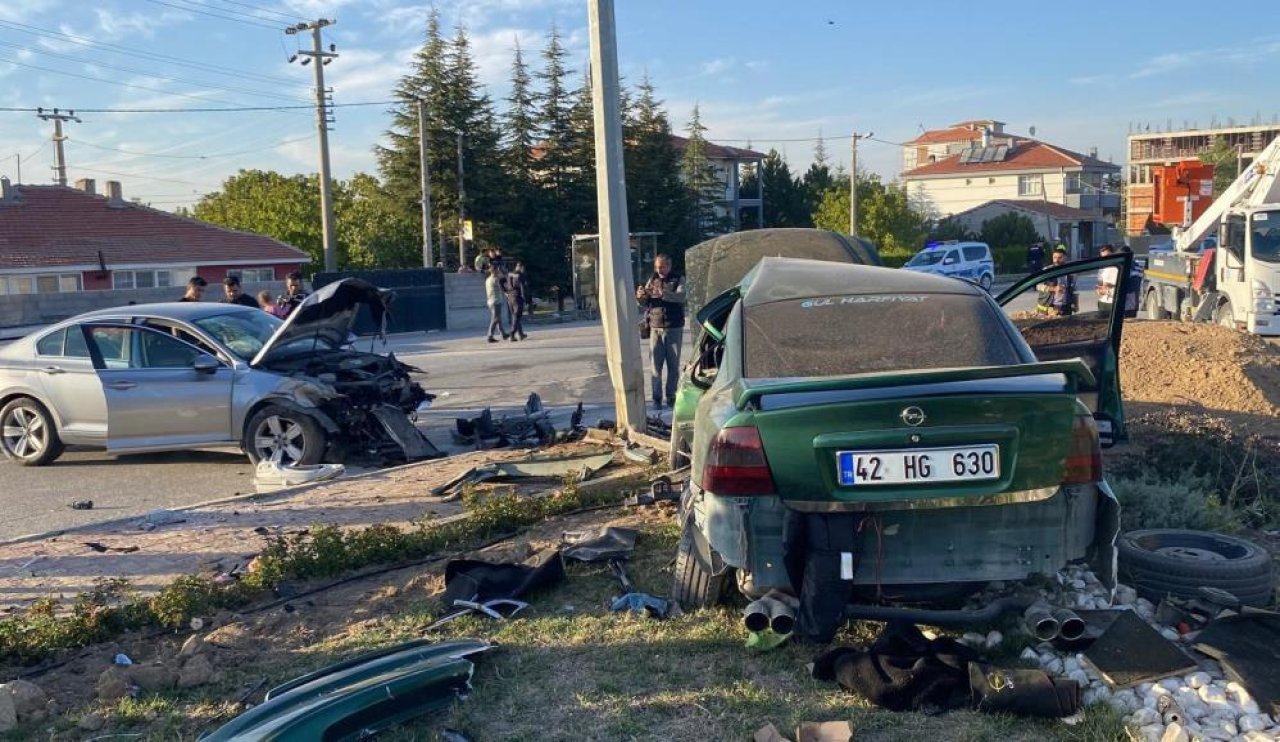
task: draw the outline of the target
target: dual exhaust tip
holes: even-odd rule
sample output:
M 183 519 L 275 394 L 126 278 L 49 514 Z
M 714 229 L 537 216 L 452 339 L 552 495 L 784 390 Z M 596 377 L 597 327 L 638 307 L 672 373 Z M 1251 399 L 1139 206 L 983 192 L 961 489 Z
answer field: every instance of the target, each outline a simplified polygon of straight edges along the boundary
M 752 602 L 744 609 L 744 625 L 751 632 L 759 632 L 769 629 L 780 636 L 791 633 L 795 629 L 797 605 L 794 598 L 772 590 L 763 597 Z
M 1065 641 L 1075 641 L 1083 637 L 1086 626 L 1085 621 L 1072 610 L 1065 608 L 1053 608 L 1044 603 L 1035 603 L 1024 612 L 1024 623 L 1029 632 L 1039 640 L 1045 642 L 1060 638 Z

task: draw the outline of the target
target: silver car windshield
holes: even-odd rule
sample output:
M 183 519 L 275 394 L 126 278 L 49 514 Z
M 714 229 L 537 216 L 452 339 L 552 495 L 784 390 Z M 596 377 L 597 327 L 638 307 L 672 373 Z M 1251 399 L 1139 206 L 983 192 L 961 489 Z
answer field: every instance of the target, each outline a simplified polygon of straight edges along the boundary
M 210 316 L 195 320 L 194 324 L 217 340 L 239 358 L 247 361 L 253 358 L 265 345 L 283 322 L 265 311 L 258 312 L 236 312 Z

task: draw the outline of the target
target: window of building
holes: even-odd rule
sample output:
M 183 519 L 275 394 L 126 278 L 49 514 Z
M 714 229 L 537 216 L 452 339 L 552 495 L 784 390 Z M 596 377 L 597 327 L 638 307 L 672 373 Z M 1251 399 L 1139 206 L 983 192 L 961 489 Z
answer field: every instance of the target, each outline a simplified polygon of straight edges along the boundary
M 1038 196 L 1042 194 L 1041 177 L 1037 175 L 1020 175 L 1018 178 L 1018 196 Z
M 76 273 L 66 274 L 45 274 L 0 276 L 0 295 L 44 293 L 75 292 L 82 290 L 81 274 Z
M 170 287 L 174 285 L 173 275 L 176 271 L 172 269 L 148 269 L 144 270 L 119 270 L 113 271 L 113 289 L 156 288 Z
M 232 269 L 227 272 L 229 276 L 238 276 L 242 283 L 251 283 L 270 282 L 276 280 L 275 271 L 274 267 L 249 267 L 251 268 Z
M 1082 182 L 1080 174 L 1077 173 L 1067 174 L 1065 181 L 1065 192 L 1068 194 L 1078 194 L 1082 192 Z

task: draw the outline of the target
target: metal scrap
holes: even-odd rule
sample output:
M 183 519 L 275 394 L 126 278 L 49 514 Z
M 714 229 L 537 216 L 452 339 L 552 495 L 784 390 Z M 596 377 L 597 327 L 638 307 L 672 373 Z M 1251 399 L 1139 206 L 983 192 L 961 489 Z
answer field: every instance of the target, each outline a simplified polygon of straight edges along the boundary
M 444 496 L 445 501 L 451 501 L 461 495 L 462 488 L 467 485 L 497 479 L 544 478 L 561 478 L 572 475 L 580 481 L 585 481 L 613 463 L 614 455 L 612 451 L 584 456 L 491 463 L 469 469 L 448 482 L 434 488 L 429 492 L 433 496 Z
M 491 409 L 486 407 L 476 419 L 457 418 L 453 436 L 456 443 L 473 446 L 478 450 L 530 442 L 534 442 L 538 445 L 549 445 L 556 440 L 556 431 L 550 420 L 549 412 L 545 409 L 539 396 L 535 393 L 531 393 L 525 403 L 522 416 L 506 416 L 495 420 Z

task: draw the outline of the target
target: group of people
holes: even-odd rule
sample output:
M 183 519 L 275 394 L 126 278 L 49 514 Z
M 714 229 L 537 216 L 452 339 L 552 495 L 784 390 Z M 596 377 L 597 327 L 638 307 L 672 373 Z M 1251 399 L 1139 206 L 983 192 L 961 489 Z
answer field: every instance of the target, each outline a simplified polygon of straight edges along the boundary
M 1038 292 L 1037 313 L 1055 317 L 1071 316 L 1079 311 L 1079 302 L 1074 275 L 1047 279 L 1037 285 Z M 1097 300 L 1097 310 L 1100 315 L 1110 316 L 1117 300 L 1116 292 L 1119 285 L 1119 267 L 1113 266 L 1099 269 L 1095 289 Z M 1130 275 L 1123 302 L 1124 317 L 1136 317 L 1141 275 Z M 1067 261 L 1067 249 L 1059 245 L 1052 253 L 1051 267 L 1064 265 Z M 1099 250 L 1099 257 L 1108 257 L 1118 251 L 1128 253 L 1132 250 L 1125 244 L 1118 248 L 1105 243 Z
M 258 293 L 256 299 L 243 291 L 240 277 L 235 275 L 227 275 L 223 281 L 224 297 L 220 303 L 235 304 L 260 309 L 282 319 L 290 315 L 306 297 L 307 293 L 303 288 L 301 272 L 293 271 L 286 277 L 286 290 L 275 301 L 270 291 L 264 290 Z M 187 281 L 185 292 L 178 302 L 201 302 L 209 281 L 196 275 Z
M 524 262 L 517 259 L 512 265 L 502 254 L 500 248 L 488 248 L 476 257 L 474 270 L 485 274 L 486 303 L 491 317 L 486 338 L 490 344 L 500 342 L 496 335 L 501 334 L 501 339 L 513 342 L 528 339 L 523 327 L 524 312 L 531 299 Z

